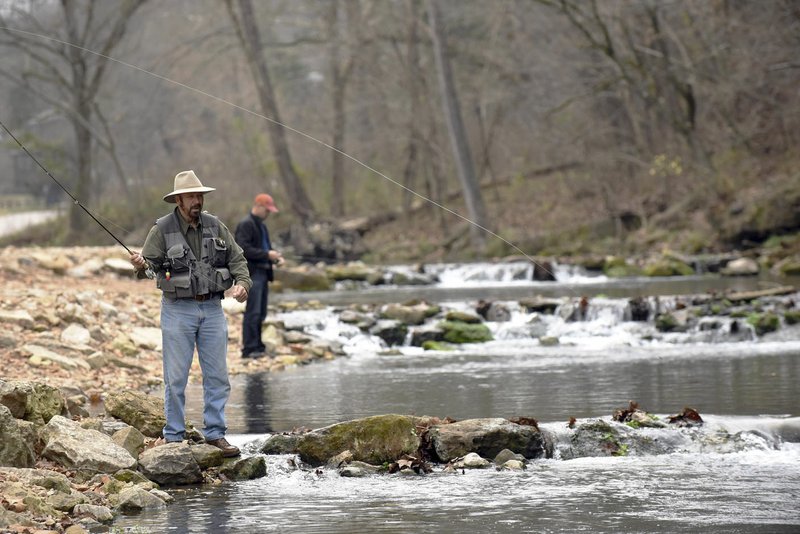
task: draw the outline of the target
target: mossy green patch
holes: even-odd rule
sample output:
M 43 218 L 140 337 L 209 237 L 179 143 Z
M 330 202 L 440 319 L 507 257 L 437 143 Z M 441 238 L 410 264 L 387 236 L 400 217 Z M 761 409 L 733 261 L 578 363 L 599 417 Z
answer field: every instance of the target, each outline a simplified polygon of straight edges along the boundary
M 404 454 L 415 454 L 420 445 L 420 439 L 416 431 L 416 423 L 419 418 L 401 415 L 381 415 L 337 424 L 305 434 L 299 440 L 297 449 L 301 459 L 312 465 L 324 464 L 331 457 L 348 450 L 353 454 L 353 460 L 361 461 L 375 465 L 394 461 Z
M 488 327 L 483 324 L 470 324 L 458 321 L 444 321 L 438 325 L 444 332 L 444 340 L 451 343 L 461 344 L 462 343 L 476 343 L 489 341 L 493 339 L 492 335 Z
M 747 322 L 754 327 L 758 335 L 762 335 L 766 333 L 776 331 L 779 327 L 779 317 L 775 314 L 771 312 L 766 312 L 764 313 L 755 313 L 748 316 Z

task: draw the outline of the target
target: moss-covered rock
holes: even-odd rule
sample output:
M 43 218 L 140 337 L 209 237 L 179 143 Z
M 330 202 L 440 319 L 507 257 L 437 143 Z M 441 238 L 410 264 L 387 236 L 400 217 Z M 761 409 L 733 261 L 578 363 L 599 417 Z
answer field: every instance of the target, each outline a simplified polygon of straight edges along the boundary
M 780 323 L 779 318 L 775 313 L 769 312 L 762 313 L 758 313 L 752 314 L 748 317 L 747 322 L 752 325 L 759 336 L 769 332 L 773 332 L 778 330 Z
M 362 281 L 378 280 L 382 277 L 382 273 L 360 261 L 356 261 L 343 264 L 336 264 L 327 266 L 325 270 L 328 277 L 335 281 L 349 280 Z
M 459 322 L 471 324 L 477 324 L 482 322 L 482 318 L 478 315 L 470 313 L 454 310 L 450 310 L 445 315 L 445 320 L 448 321 Z
M 493 339 L 492 335 L 488 327 L 483 324 L 470 324 L 458 321 L 444 321 L 438 325 L 444 332 L 444 340 L 451 343 L 461 344 L 464 343 L 477 343 L 489 341 Z
M 454 347 L 450 344 L 432 340 L 427 340 L 422 343 L 422 348 L 425 350 L 448 351 L 454 350 Z
M 694 274 L 694 269 L 684 262 L 673 258 L 663 258 L 648 264 L 644 267 L 643 272 L 646 276 L 655 277 L 661 276 L 665 277 L 676 276 L 688 276 Z
M 63 395 L 59 389 L 45 384 L 12 380 L 8 381 L 0 380 L 0 403 L 8 407 L 12 415 L 16 418 L 32 422 L 37 425 L 44 425 L 54 416 L 66 413 L 66 402 Z
M 784 314 L 784 320 L 787 325 L 792 325 L 800 323 L 800 310 L 787 310 Z
M 322 465 L 334 456 L 348 450 L 353 454 L 353 460 L 378 465 L 396 460 L 404 454 L 415 455 L 420 446 L 420 438 L 416 429 L 423 419 L 418 417 L 391 414 L 365 418 L 336 424 L 301 435 L 298 440 L 297 447 L 301 460 L 312 465 Z
M 163 399 L 137 391 L 126 390 L 119 392 L 112 392 L 105 398 L 105 408 L 107 413 L 121 420 L 140 431 L 144 436 L 159 437 L 166 422 L 164 414 L 164 408 Z
M 275 279 L 281 283 L 284 288 L 302 291 L 326 291 L 331 289 L 332 283 L 330 279 L 324 271 L 314 268 L 301 267 L 293 269 L 278 269 L 275 273 Z

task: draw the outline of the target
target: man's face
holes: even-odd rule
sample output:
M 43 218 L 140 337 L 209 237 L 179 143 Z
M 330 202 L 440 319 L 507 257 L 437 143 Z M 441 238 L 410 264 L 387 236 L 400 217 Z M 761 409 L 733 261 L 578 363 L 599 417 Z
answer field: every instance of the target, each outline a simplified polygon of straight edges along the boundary
M 203 208 L 203 193 L 184 193 L 176 196 L 176 202 L 182 215 L 187 221 L 195 222 L 198 220 Z
M 261 205 L 256 205 L 255 208 L 255 215 L 263 220 L 266 220 L 269 215 L 269 211 L 265 206 Z

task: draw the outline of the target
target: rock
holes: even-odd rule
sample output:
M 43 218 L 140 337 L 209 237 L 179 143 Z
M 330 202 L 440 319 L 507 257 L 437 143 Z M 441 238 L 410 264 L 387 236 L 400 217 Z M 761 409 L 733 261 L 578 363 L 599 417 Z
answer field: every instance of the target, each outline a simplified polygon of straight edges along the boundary
M 78 265 L 69 269 L 66 274 L 71 277 L 78 278 L 87 278 L 98 274 L 103 268 L 104 264 L 102 259 L 98 258 L 91 258 Z M 129 273 L 130 271 L 130 263 L 129 265 Z
M 380 313 L 381 317 L 387 319 L 395 320 L 407 325 L 422 325 L 428 317 L 435 315 L 437 308 L 433 308 L 433 313 L 431 313 L 432 307 L 425 303 L 421 303 L 414 305 L 390 304 L 382 309 Z
M 125 390 L 127 391 L 109 393 L 105 400 L 105 408 L 107 413 L 121 420 L 142 432 L 146 437 L 160 437 L 166 421 L 164 414 L 164 404 L 162 399 L 137 391 Z
M 54 387 L 44 384 L 19 381 L 4 381 L 0 378 L 0 403 L 8 407 L 11 413 L 15 418 L 30 421 L 37 425 L 42 425 L 50 421 L 53 416 L 66 413 L 66 403 L 61 391 Z
M 541 346 L 549 347 L 556 346 L 560 344 L 560 339 L 556 336 L 539 336 L 538 340 Z
M 122 469 L 129 469 L 136 465 L 136 459 L 126 450 L 117 444 L 108 436 L 95 430 L 81 428 L 78 423 L 60 416 L 54 416 L 43 430 L 43 437 L 46 443 L 41 455 L 68 468 L 95 473 L 112 473 Z
M 27 344 L 22 347 L 21 351 L 30 355 L 32 359 L 36 359 L 50 361 L 56 363 L 65 369 L 70 370 L 81 368 L 87 370 L 92 367 L 84 360 L 79 358 L 71 358 L 60 354 L 41 346 L 33 344 Z
M 301 436 L 300 434 L 275 434 L 267 438 L 260 450 L 261 453 L 266 454 L 295 454 L 298 448 L 298 444 Z
M 625 320 L 644 322 L 648 320 L 650 315 L 650 307 L 646 298 L 640 296 L 629 299 L 629 300 L 624 313 Z
M 559 300 L 549 299 L 544 299 L 539 297 L 528 299 L 523 299 L 518 302 L 521 307 L 526 310 L 527 313 L 532 313 L 553 314 L 560 304 Z
M 479 315 L 455 310 L 450 310 L 445 315 L 445 321 L 454 322 L 458 322 L 470 324 L 478 324 L 482 323 L 482 319 Z
M 16 310 L 10 311 L 4 310 L 0 310 L 0 323 L 12 324 L 20 326 L 26 329 L 32 329 L 35 323 L 33 317 L 26 310 Z
M 278 269 L 275 273 L 275 280 L 281 282 L 286 289 L 292 289 L 300 291 L 325 291 L 330 290 L 332 286 L 331 281 L 325 272 L 315 268 L 300 267 L 291 269 Z
M 0 404 L 0 466 L 6 466 L 22 468 L 31 467 L 35 464 L 36 460 L 35 454 L 32 448 L 33 444 L 27 439 L 25 439 L 25 434 L 18 425 L 17 420 L 6 406 Z
M 89 330 L 81 325 L 73 323 L 63 330 L 61 334 L 61 341 L 66 344 L 79 346 L 88 345 L 92 339 Z
M 202 470 L 205 470 L 212 467 L 217 467 L 223 464 L 224 458 L 220 449 L 211 445 L 204 443 L 194 445 L 190 445 L 191 452 L 195 460 Z
M 326 463 L 329 468 L 337 469 L 343 465 L 352 462 L 353 458 L 352 451 L 346 450 L 328 459 Z
M 253 457 L 243 458 L 230 463 L 225 464 L 220 470 L 220 474 L 233 481 L 251 480 L 264 477 L 267 473 L 265 458 L 261 456 L 251 456 Z
M 371 334 L 381 338 L 388 346 L 403 345 L 408 331 L 408 327 L 400 322 L 395 320 L 379 320 L 370 330 Z
M 136 512 L 147 509 L 155 509 L 162 508 L 166 506 L 165 502 L 148 491 L 143 488 L 135 485 L 134 487 L 125 489 L 120 492 L 117 497 L 117 509 L 123 512 Z
M 644 266 L 643 271 L 644 276 L 655 277 L 688 276 L 695 273 L 693 268 L 687 264 L 674 258 L 662 258 Z
M 423 419 L 418 417 L 391 414 L 371 417 L 336 424 L 309 432 L 299 436 L 297 447 L 301 460 L 312 465 L 323 465 L 331 458 L 347 450 L 352 452 L 353 460 L 379 465 L 385 462 L 391 462 L 405 454 L 414 455 L 421 444 L 416 427 Z
M 128 469 L 123 469 L 113 474 L 114 479 L 127 484 L 140 485 L 145 486 L 154 484 L 143 475 L 140 472 Z
M 112 440 L 117 444 L 122 447 L 130 453 L 132 457 L 137 458 L 144 448 L 144 435 L 134 427 L 125 425 L 126 427 L 115 432 L 112 436 Z
M 430 444 L 432 456 L 443 462 L 448 462 L 456 458 L 462 457 L 471 452 L 475 452 L 482 457 L 494 457 L 505 448 L 521 454 L 526 458 L 552 457 L 553 453 L 552 438 L 532 426 L 516 424 L 501 418 L 491 418 L 489 419 L 472 419 L 446 424 L 433 425 L 429 428 L 427 438 Z
M 422 343 L 422 348 L 427 351 L 429 350 L 442 351 L 451 351 L 455 350 L 455 346 L 448 343 L 431 340 L 427 340 Z
M 462 343 L 476 343 L 489 341 L 493 339 L 491 332 L 487 326 L 483 324 L 473 324 L 457 321 L 448 320 L 437 324 L 444 332 L 444 340 L 451 343 L 461 344 Z
M 424 346 L 429 343 L 439 343 L 444 342 L 445 330 L 437 325 L 427 324 L 422 326 L 412 329 L 411 334 L 411 339 L 410 344 L 413 346 Z
M 758 274 L 760 269 L 758 263 L 754 260 L 750 258 L 739 258 L 730 262 L 721 269 L 720 274 L 727 276 L 749 276 Z
M 344 466 L 339 469 L 339 474 L 341 477 L 352 478 L 360 478 L 380 473 L 382 471 L 381 467 L 372 465 L 364 462 L 354 461 Z
M 202 473 L 200 467 L 195 459 L 190 446 L 182 441 L 177 443 L 169 443 L 148 449 L 139 455 L 139 468 L 147 478 L 161 485 L 175 485 L 194 484 L 202 482 Z
M 104 267 L 108 270 L 117 274 L 128 276 L 132 276 L 133 269 L 130 263 L 127 259 L 117 258 L 106 258 L 103 262 Z
M 754 314 L 748 317 L 747 322 L 752 325 L 759 336 L 763 335 L 767 333 L 777 331 L 780 325 L 779 317 L 775 313 L 769 312 Z
M 504 449 L 498 453 L 493 460 L 496 465 L 500 466 L 510 460 L 518 460 L 524 463 L 525 459 L 523 455 L 515 453 L 508 449 Z
M 77 504 L 73 510 L 73 516 L 78 517 L 88 517 L 102 523 L 113 521 L 114 517 L 112 512 L 108 507 L 88 504 Z
M 153 350 L 161 350 L 162 346 L 162 334 L 160 328 L 150 327 L 133 327 L 129 333 L 130 340 L 138 347 Z
M 338 264 L 330 265 L 325 268 L 328 277 L 334 281 L 351 280 L 362 281 L 375 280 L 382 278 L 382 274 L 376 269 L 367 265 L 360 261 L 356 261 L 343 264 Z
M 526 465 L 523 461 L 517 460 L 512 459 L 507 461 L 500 465 L 499 469 L 503 470 L 518 471 L 526 469 Z
M 492 463 L 487 460 L 476 453 L 472 452 L 467 454 L 462 458 L 456 461 L 456 467 L 461 468 L 484 468 L 488 467 Z

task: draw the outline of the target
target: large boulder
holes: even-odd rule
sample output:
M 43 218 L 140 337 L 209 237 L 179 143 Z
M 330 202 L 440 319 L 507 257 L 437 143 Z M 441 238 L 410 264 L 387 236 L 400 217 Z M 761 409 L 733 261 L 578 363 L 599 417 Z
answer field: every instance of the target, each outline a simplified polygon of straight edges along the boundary
M 164 414 L 164 406 L 163 399 L 137 391 L 126 390 L 119 392 L 112 392 L 105 398 L 105 408 L 107 413 L 121 420 L 140 431 L 144 435 L 150 437 L 160 437 L 166 421 Z
M 405 454 L 415 455 L 420 446 L 420 437 L 416 428 L 424 419 L 419 417 L 391 414 L 370 417 L 336 424 L 309 432 L 300 436 L 297 443 L 297 450 L 302 461 L 314 465 L 324 465 L 330 458 L 348 450 L 353 454 L 353 460 L 377 465 L 394 461 Z
M 0 404 L 0 466 L 7 466 L 23 468 L 32 467 L 36 462 L 31 440 L 26 438 L 26 434 L 6 406 Z
M 66 403 L 63 395 L 58 388 L 44 384 L 19 381 L 6 381 L 0 380 L 0 404 L 5 405 L 15 418 L 30 421 L 38 425 L 46 424 L 54 415 L 61 415 L 66 413 Z
M 534 426 L 517 424 L 502 418 L 483 418 L 466 420 L 452 423 L 435 425 L 430 427 L 427 435 L 431 456 L 438 461 L 447 462 L 473 452 L 485 458 L 495 458 L 504 448 L 528 458 L 553 457 L 553 438 L 548 434 L 544 433 Z
M 113 441 L 111 437 L 96 430 L 83 428 L 76 422 L 61 416 L 54 416 L 41 432 L 46 445 L 41 455 L 68 468 L 91 473 L 113 473 L 122 469 L 130 469 L 136 465 L 136 459 L 125 449 Z
M 169 443 L 146 450 L 139 455 L 139 468 L 147 478 L 161 485 L 179 485 L 194 484 L 202 482 L 203 478 L 201 469 L 189 445 L 183 442 Z

